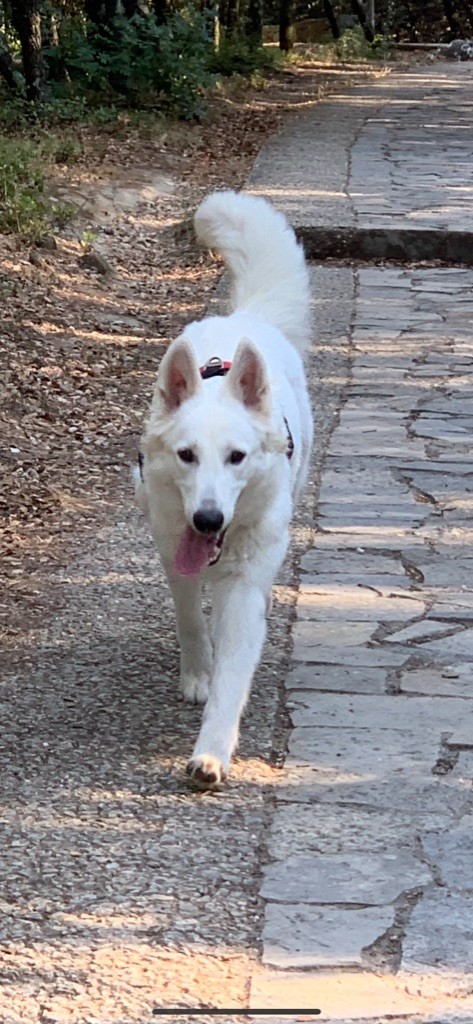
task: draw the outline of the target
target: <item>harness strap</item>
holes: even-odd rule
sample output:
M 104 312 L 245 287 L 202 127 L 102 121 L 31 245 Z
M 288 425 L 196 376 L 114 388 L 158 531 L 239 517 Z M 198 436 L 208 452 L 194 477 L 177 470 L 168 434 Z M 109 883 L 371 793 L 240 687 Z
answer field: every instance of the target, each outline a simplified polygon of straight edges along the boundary
M 288 421 L 286 417 L 284 417 L 284 422 L 286 427 L 288 438 L 288 443 L 286 451 L 286 456 L 290 461 L 293 456 L 295 447 L 293 437 L 289 425 Z
M 204 380 L 218 376 L 225 376 L 230 369 L 232 364 L 229 362 L 223 362 L 217 355 L 209 359 L 205 365 L 199 368 L 199 372 L 203 380 Z

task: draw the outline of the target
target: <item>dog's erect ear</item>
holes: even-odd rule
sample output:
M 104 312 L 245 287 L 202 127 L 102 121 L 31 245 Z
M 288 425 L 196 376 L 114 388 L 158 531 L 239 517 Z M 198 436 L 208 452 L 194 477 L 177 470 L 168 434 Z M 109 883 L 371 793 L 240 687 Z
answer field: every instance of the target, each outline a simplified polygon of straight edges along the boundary
M 162 361 L 158 377 L 158 390 L 167 412 L 173 412 L 185 401 L 195 395 L 201 386 L 201 380 L 192 348 L 185 337 L 180 337 L 172 343 Z
M 239 344 L 230 370 L 226 379 L 226 388 L 251 411 L 264 415 L 269 415 L 271 405 L 269 387 L 265 364 L 260 354 L 250 340 L 245 338 Z

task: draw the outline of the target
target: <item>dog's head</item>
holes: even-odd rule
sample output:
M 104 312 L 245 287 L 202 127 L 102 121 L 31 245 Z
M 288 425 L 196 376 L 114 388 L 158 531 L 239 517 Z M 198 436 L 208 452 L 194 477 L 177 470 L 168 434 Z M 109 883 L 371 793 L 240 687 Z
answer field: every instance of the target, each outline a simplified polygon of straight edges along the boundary
M 170 347 L 161 364 L 144 445 L 149 488 L 148 501 L 152 507 L 154 494 L 166 479 L 179 491 L 186 526 L 179 542 L 175 567 L 185 575 L 193 575 L 218 560 L 226 530 L 234 518 L 237 507 L 245 515 L 245 492 L 257 490 L 268 476 L 275 455 L 285 451 L 287 440 L 273 425 L 270 387 L 263 358 L 251 342 L 245 338 L 239 344 L 231 368 L 215 393 L 214 382 L 203 381 L 191 346 L 185 338 L 179 338 Z

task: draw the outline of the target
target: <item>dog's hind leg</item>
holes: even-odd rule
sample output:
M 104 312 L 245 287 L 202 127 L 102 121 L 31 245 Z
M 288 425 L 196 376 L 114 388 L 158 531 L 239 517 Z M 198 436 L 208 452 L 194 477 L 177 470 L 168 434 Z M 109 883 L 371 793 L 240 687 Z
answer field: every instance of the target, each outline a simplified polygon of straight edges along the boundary
M 202 586 L 199 580 L 181 578 L 170 573 L 168 577 L 175 607 L 180 651 L 180 690 L 185 700 L 194 703 L 204 703 L 208 698 L 209 681 L 212 669 L 212 647 L 208 633 L 208 625 L 202 609 Z

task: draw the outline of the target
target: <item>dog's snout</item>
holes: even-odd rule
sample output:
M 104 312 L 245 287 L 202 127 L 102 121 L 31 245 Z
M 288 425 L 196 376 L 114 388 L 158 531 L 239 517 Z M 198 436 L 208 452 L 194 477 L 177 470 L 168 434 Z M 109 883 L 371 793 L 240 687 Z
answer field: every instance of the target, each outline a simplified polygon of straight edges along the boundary
M 224 516 L 220 510 L 215 507 L 203 507 L 194 514 L 193 519 L 195 529 L 204 534 L 212 534 L 216 533 L 222 528 L 224 520 Z

